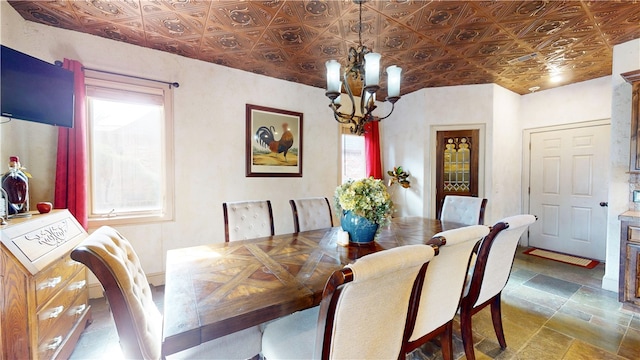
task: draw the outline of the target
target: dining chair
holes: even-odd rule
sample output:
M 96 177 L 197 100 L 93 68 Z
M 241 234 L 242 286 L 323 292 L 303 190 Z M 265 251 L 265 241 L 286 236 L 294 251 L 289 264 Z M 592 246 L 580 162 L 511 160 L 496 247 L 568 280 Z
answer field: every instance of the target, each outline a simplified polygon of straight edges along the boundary
M 129 241 L 113 228 L 103 225 L 79 244 L 71 253 L 71 258 L 87 266 L 101 283 L 115 323 L 122 351 L 125 358 L 138 359 L 159 359 L 164 358 L 162 351 L 162 339 L 163 317 L 153 301 L 150 287 L 137 255 Z M 183 359 L 190 358 L 247 359 L 259 355 L 261 348 L 261 332 L 257 326 L 207 342 L 203 344 L 177 353 L 170 357 Z M 163 306 L 173 306 L 166 302 Z
M 294 232 L 298 232 L 333 227 L 333 220 L 329 200 L 325 197 L 313 197 L 311 198 L 293 199 L 289 200 L 293 215 L 294 227 Z
M 285 359 L 383 359 L 400 358 L 404 339 L 408 337 L 407 318 L 410 300 L 418 296 L 427 265 L 436 252 L 429 245 L 407 245 L 367 255 L 333 273 L 325 285 L 320 305 L 307 310 L 297 312 L 268 324 L 263 332 L 262 355 L 266 360 Z
M 223 208 L 225 231 L 225 242 L 271 236 L 275 234 L 274 229 L 272 208 L 270 200 L 264 200 L 260 201 L 250 201 L 228 202 L 223 202 Z
M 507 282 L 510 274 L 519 240 L 525 230 L 536 221 L 536 216 L 527 214 L 513 216 L 505 218 L 495 224 L 488 235 L 484 238 L 477 252 L 477 256 L 470 272 L 470 278 L 464 292 L 460 307 L 460 320 L 461 334 L 467 360 L 475 360 L 474 346 L 472 332 L 472 316 L 490 304 L 492 323 L 500 346 L 503 351 L 507 347 L 502 324 L 501 303 L 501 293 Z
M 417 310 L 409 313 L 409 326 L 412 330 L 411 336 L 404 345 L 404 350 L 407 354 L 433 339 L 439 336 L 444 360 L 453 360 L 453 346 L 452 339 L 453 321 L 460 303 L 470 261 L 474 248 L 489 232 L 489 227 L 482 225 L 473 225 L 465 227 L 441 232 L 435 235 L 427 244 L 437 247 L 437 255 L 429 263 L 427 269 Z
M 442 221 L 460 223 L 466 225 L 480 225 L 484 224 L 484 215 L 487 199 L 469 196 L 447 195 L 444 198 L 442 207 L 439 218 Z

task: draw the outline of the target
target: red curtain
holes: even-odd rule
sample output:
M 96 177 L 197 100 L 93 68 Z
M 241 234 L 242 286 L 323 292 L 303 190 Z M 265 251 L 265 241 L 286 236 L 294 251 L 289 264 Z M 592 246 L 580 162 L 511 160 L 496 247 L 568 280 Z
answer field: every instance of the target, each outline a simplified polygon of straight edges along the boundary
M 86 202 L 87 196 L 87 163 L 86 158 L 87 154 L 86 147 L 85 91 L 84 76 L 81 63 L 73 60 L 64 59 L 63 68 L 70 70 L 74 73 L 74 89 L 75 95 L 74 128 L 59 127 L 58 132 L 58 141 L 55 185 L 54 208 L 61 209 L 67 208 L 75 217 L 85 230 L 88 228 L 88 219 Z
M 366 173 L 367 177 L 373 177 L 376 179 L 383 179 L 381 160 L 380 140 L 379 135 L 379 121 L 371 121 L 365 125 L 365 145 L 366 167 Z

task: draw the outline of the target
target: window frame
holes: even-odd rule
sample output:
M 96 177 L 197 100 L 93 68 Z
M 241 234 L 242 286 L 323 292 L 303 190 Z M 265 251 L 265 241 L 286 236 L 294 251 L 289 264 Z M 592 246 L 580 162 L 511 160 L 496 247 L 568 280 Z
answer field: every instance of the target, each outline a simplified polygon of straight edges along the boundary
M 93 71 L 85 69 L 86 107 L 85 111 L 87 122 L 85 138 L 87 142 L 87 170 L 88 188 L 87 209 L 89 228 L 97 228 L 104 225 L 113 226 L 131 224 L 143 224 L 172 221 L 174 220 L 175 194 L 175 170 L 173 100 L 173 91 L 171 86 L 167 84 L 123 75 Z M 163 98 L 164 116 L 164 127 L 161 132 L 162 142 L 161 147 L 164 169 L 162 183 L 163 191 L 162 207 L 161 211 L 150 211 L 128 212 L 121 215 L 115 214 L 93 214 L 93 180 L 92 175 L 93 149 L 91 141 L 92 122 L 90 118 L 89 94 L 91 89 L 100 87 L 111 89 L 115 91 L 134 92 L 159 95 Z

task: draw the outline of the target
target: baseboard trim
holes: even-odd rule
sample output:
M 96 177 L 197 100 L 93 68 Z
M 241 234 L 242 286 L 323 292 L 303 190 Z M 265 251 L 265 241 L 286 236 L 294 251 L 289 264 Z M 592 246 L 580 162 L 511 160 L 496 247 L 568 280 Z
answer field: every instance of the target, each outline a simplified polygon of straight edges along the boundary
M 617 293 L 619 289 L 618 279 L 616 277 L 615 279 L 608 277 L 605 274 L 602 279 L 602 288 L 606 290 L 612 291 Z

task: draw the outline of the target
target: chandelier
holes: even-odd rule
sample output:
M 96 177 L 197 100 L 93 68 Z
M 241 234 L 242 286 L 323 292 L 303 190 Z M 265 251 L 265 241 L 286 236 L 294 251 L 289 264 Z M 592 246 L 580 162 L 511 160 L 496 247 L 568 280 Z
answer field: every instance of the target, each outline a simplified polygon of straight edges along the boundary
M 331 101 L 329 106 L 332 110 L 336 121 L 343 124 L 350 124 L 352 134 L 362 135 L 366 124 L 373 121 L 380 121 L 390 116 L 394 109 L 395 104 L 400 98 L 400 82 L 401 68 L 393 65 L 386 68 L 388 96 L 384 99 L 392 104 L 391 112 L 382 118 L 371 114 L 375 108 L 376 93 L 379 88 L 380 68 L 380 61 L 381 55 L 362 45 L 362 4 L 368 0 L 353 0 L 354 3 L 359 4 L 358 43 L 356 48 L 350 47 L 348 55 L 348 62 L 343 74 L 343 81 L 340 80 L 340 63 L 335 60 L 326 61 L 327 75 L 327 90 L 325 94 Z M 339 112 L 341 106 L 340 99 L 342 86 L 351 101 L 351 111 L 347 113 Z M 349 79 L 361 85 L 359 107 L 356 109 L 356 103 Z

